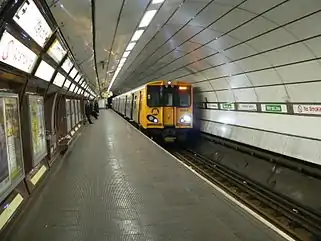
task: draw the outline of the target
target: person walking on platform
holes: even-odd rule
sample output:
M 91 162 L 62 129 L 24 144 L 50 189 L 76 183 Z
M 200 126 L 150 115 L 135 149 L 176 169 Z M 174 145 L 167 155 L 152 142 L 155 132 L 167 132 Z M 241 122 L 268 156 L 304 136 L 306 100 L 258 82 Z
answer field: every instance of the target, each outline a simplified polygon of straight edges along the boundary
M 85 114 L 89 123 L 92 124 L 94 123 L 92 122 L 90 116 L 92 112 L 92 111 L 89 101 L 87 101 L 85 105 Z

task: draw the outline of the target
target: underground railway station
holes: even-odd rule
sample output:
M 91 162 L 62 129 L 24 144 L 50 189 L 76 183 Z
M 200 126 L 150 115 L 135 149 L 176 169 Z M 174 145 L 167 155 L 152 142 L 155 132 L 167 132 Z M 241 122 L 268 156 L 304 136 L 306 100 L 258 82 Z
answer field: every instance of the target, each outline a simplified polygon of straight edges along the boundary
M 120 240 L 169 241 L 321 241 L 321 236 L 321 25 L 321 0 L 56 0 L 0 0 L 0 241 L 7 241 L 116 241 Z

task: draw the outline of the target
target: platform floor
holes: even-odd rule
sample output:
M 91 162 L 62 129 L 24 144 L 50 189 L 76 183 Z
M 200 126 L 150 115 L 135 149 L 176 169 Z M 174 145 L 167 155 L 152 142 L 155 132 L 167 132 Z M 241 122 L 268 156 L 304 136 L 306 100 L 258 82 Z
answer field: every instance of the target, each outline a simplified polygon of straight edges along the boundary
M 100 114 L 100 118 L 92 125 L 85 127 L 69 156 L 60 165 L 58 169 L 50 173 L 43 189 L 33 197 L 33 202 L 13 227 L 6 241 L 77 241 L 164 240 L 186 241 L 190 240 L 201 241 L 211 240 L 224 241 L 255 240 L 259 241 L 284 240 L 280 236 L 233 203 L 209 185 L 156 145 L 142 135 L 115 113 L 111 110 L 103 110 Z

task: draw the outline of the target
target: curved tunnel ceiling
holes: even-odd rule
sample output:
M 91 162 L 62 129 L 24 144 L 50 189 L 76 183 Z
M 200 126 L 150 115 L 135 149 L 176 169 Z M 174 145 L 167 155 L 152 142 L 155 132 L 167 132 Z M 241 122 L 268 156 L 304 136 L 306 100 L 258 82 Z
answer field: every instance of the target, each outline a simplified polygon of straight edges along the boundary
M 159 79 L 173 80 L 178 79 L 190 81 L 196 85 L 210 101 L 283 101 L 319 101 L 320 76 L 321 32 L 321 0 L 315 0 L 171 0 L 165 0 L 158 12 L 134 48 L 111 88 L 113 92 L 120 93 L 152 80 Z M 95 0 L 95 5 L 96 55 L 98 76 L 102 89 L 107 88 L 119 61 L 150 1 L 146 0 Z M 59 1 L 47 0 L 49 5 L 72 49 L 78 62 L 92 83 L 97 83 L 95 70 L 93 44 L 91 4 L 90 0 L 63 0 Z M 310 93 L 305 96 L 302 92 Z

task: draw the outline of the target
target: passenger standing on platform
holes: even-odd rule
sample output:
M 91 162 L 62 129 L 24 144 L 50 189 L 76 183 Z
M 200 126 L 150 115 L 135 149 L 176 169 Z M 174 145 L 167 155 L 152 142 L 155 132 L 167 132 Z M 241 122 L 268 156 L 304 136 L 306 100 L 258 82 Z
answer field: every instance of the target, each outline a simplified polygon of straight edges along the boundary
M 99 113 L 99 107 L 98 102 L 99 101 L 95 100 L 94 105 L 94 110 L 98 115 Z
M 90 104 L 91 115 L 96 119 L 98 119 L 98 114 L 95 112 L 94 107 L 93 101 L 91 101 Z
M 90 116 L 92 112 L 92 111 L 89 101 L 87 101 L 85 105 L 85 112 L 87 119 L 90 124 L 94 124 L 93 123 L 91 120 Z

